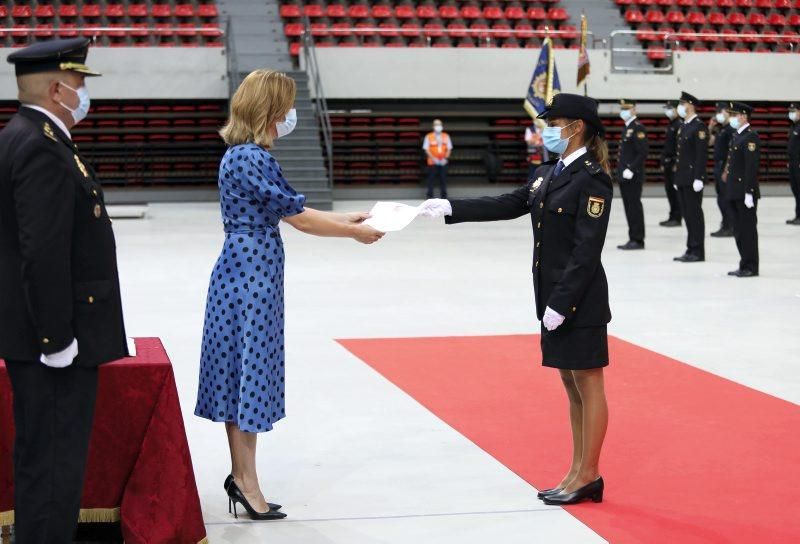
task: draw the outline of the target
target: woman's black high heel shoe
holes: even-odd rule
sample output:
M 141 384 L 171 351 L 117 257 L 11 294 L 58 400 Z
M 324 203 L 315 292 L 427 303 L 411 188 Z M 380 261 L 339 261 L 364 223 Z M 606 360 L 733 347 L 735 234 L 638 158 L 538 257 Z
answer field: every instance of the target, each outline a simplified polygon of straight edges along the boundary
M 536 494 L 538 499 L 542 499 L 547 496 L 555 495 L 561 492 L 563 488 L 561 488 L 555 487 L 557 488 L 552 488 L 540 491 Z
M 583 501 L 589 499 L 596 503 L 603 502 L 604 482 L 601 476 L 598 479 L 578 489 L 571 493 L 561 493 L 544 497 L 544 503 L 548 505 L 564 505 L 575 504 Z
M 224 488 L 227 494 L 230 485 L 234 479 L 231 473 L 224 481 Z M 279 504 L 267 503 L 271 511 L 279 511 L 283 506 Z M 229 514 L 232 513 L 232 501 L 229 496 Z
M 227 491 L 229 498 L 229 506 L 232 502 L 234 516 L 238 520 L 238 514 L 236 506 L 238 502 L 243 506 L 252 520 L 276 520 L 288 517 L 285 513 L 270 510 L 266 512 L 258 512 L 252 507 L 247 499 L 238 487 L 235 482 L 231 482 Z

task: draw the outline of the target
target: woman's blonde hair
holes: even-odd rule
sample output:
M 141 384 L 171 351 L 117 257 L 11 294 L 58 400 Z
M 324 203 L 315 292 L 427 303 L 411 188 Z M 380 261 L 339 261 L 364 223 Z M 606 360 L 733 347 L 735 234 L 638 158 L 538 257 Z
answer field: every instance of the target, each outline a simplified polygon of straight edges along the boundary
M 242 82 L 231 100 L 230 115 L 227 123 L 220 131 L 221 138 L 230 146 L 251 143 L 267 148 L 271 146 L 274 138 L 272 130 L 276 123 L 281 122 L 294 104 L 296 92 L 296 82 L 282 72 L 260 69 L 250 73 Z

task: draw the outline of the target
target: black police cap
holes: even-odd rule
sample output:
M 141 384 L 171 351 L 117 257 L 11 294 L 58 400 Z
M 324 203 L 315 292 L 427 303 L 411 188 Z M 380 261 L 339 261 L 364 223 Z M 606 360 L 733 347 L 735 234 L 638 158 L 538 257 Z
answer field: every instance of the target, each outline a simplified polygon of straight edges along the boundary
M 800 109 L 800 103 L 790 103 L 788 107 L 789 110 L 795 110 Z
M 576 94 L 560 93 L 555 95 L 545 111 L 538 115 L 538 119 L 558 118 L 581 119 L 595 129 L 596 133 L 602 137 L 606 133 L 598 114 L 598 103 L 595 99 Z
M 730 110 L 735 113 L 744 113 L 749 117 L 752 115 L 753 107 L 748 104 L 740 102 L 732 102 Z
M 678 101 L 674 100 L 667 100 L 665 103 L 664 107 L 665 109 L 670 108 L 676 108 L 678 104 Z
M 700 101 L 694 96 L 684 91 L 682 91 L 680 99 L 680 101 L 686 102 L 696 106 L 700 104 Z
M 715 105 L 716 110 L 722 110 L 724 109 L 729 110 L 732 108 L 732 104 L 734 104 L 730 101 L 717 101 Z
M 622 99 L 618 102 L 620 102 L 620 106 L 623 108 L 628 108 L 635 107 L 636 105 L 636 101 L 629 99 Z
M 85 63 L 90 42 L 89 38 L 59 39 L 39 42 L 14 52 L 8 56 L 7 61 L 15 66 L 15 71 L 17 76 L 29 74 L 56 71 L 74 71 L 89 76 L 100 76 L 101 74 L 90 69 Z

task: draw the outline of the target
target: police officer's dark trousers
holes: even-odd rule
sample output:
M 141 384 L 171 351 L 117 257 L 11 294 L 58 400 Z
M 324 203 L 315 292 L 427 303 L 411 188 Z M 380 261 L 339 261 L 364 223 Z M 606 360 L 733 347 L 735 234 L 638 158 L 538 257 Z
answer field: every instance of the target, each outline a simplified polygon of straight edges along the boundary
M 733 202 L 729 201 L 734 211 L 734 220 L 733 227 L 735 240 L 740 256 L 739 270 L 750 270 L 755 273 L 759 273 L 759 259 L 757 225 L 757 200 L 753 208 L 747 208 L 743 201 L 737 201 Z
M 789 180 L 791 189 L 795 199 L 795 218 L 800 218 L 800 164 L 789 164 Z
M 619 177 L 619 185 L 624 207 L 625 214 L 627 219 L 630 241 L 643 243 L 645 238 L 645 230 L 643 206 L 641 201 L 642 191 L 642 183 L 640 174 L 635 174 L 633 178 L 629 180 Z
M 447 175 L 448 165 L 428 165 L 427 180 L 427 198 L 433 198 L 434 196 L 435 181 L 438 177 L 440 188 L 441 198 L 447 198 Z
M 50 368 L 37 361 L 7 361 L 7 368 L 12 387 L 15 429 L 14 464 L 15 535 L 17 544 L 59 544 L 72 542 L 78 519 L 95 404 L 98 372 L 96 367 L 87 368 L 72 366 L 61 369 Z
M 716 201 L 721 214 L 721 228 L 724 230 L 733 230 L 734 212 L 733 202 L 730 201 L 725 193 L 726 187 L 726 183 L 722 181 L 722 168 L 715 168 L 715 179 Z
M 687 228 L 687 248 L 686 253 L 700 257 L 705 259 L 704 248 L 704 238 L 705 230 L 704 217 L 702 206 L 703 191 L 695 192 L 692 186 L 684 186 L 677 189 L 682 214 Z
M 680 221 L 682 217 L 677 191 L 674 187 L 674 173 L 671 167 L 667 167 L 664 172 L 665 188 L 666 195 L 669 203 L 669 220 L 675 220 Z

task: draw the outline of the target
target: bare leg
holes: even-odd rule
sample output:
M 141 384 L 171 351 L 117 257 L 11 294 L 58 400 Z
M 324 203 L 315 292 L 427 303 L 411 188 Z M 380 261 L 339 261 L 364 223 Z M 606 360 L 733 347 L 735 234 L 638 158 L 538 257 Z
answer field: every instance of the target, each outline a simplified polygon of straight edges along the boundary
M 269 508 L 259 486 L 255 459 L 256 455 L 257 433 L 242 432 L 235 424 L 228 422 L 226 426 L 232 462 L 232 472 L 235 482 L 256 511 L 261 512 L 267 512 Z
M 568 472 L 557 487 L 563 489 L 574 479 L 580 470 L 582 458 L 583 430 L 583 407 L 581 398 L 571 370 L 560 370 L 561 378 L 568 396 L 570 408 L 570 419 L 573 443 L 573 456 L 570 468 Z
M 608 409 L 604 389 L 603 368 L 596 369 L 573 371 L 574 379 L 582 401 L 583 409 L 582 419 L 583 423 L 582 454 L 580 469 L 576 476 L 564 490 L 567 494 L 599 478 L 599 460 L 608 423 Z

